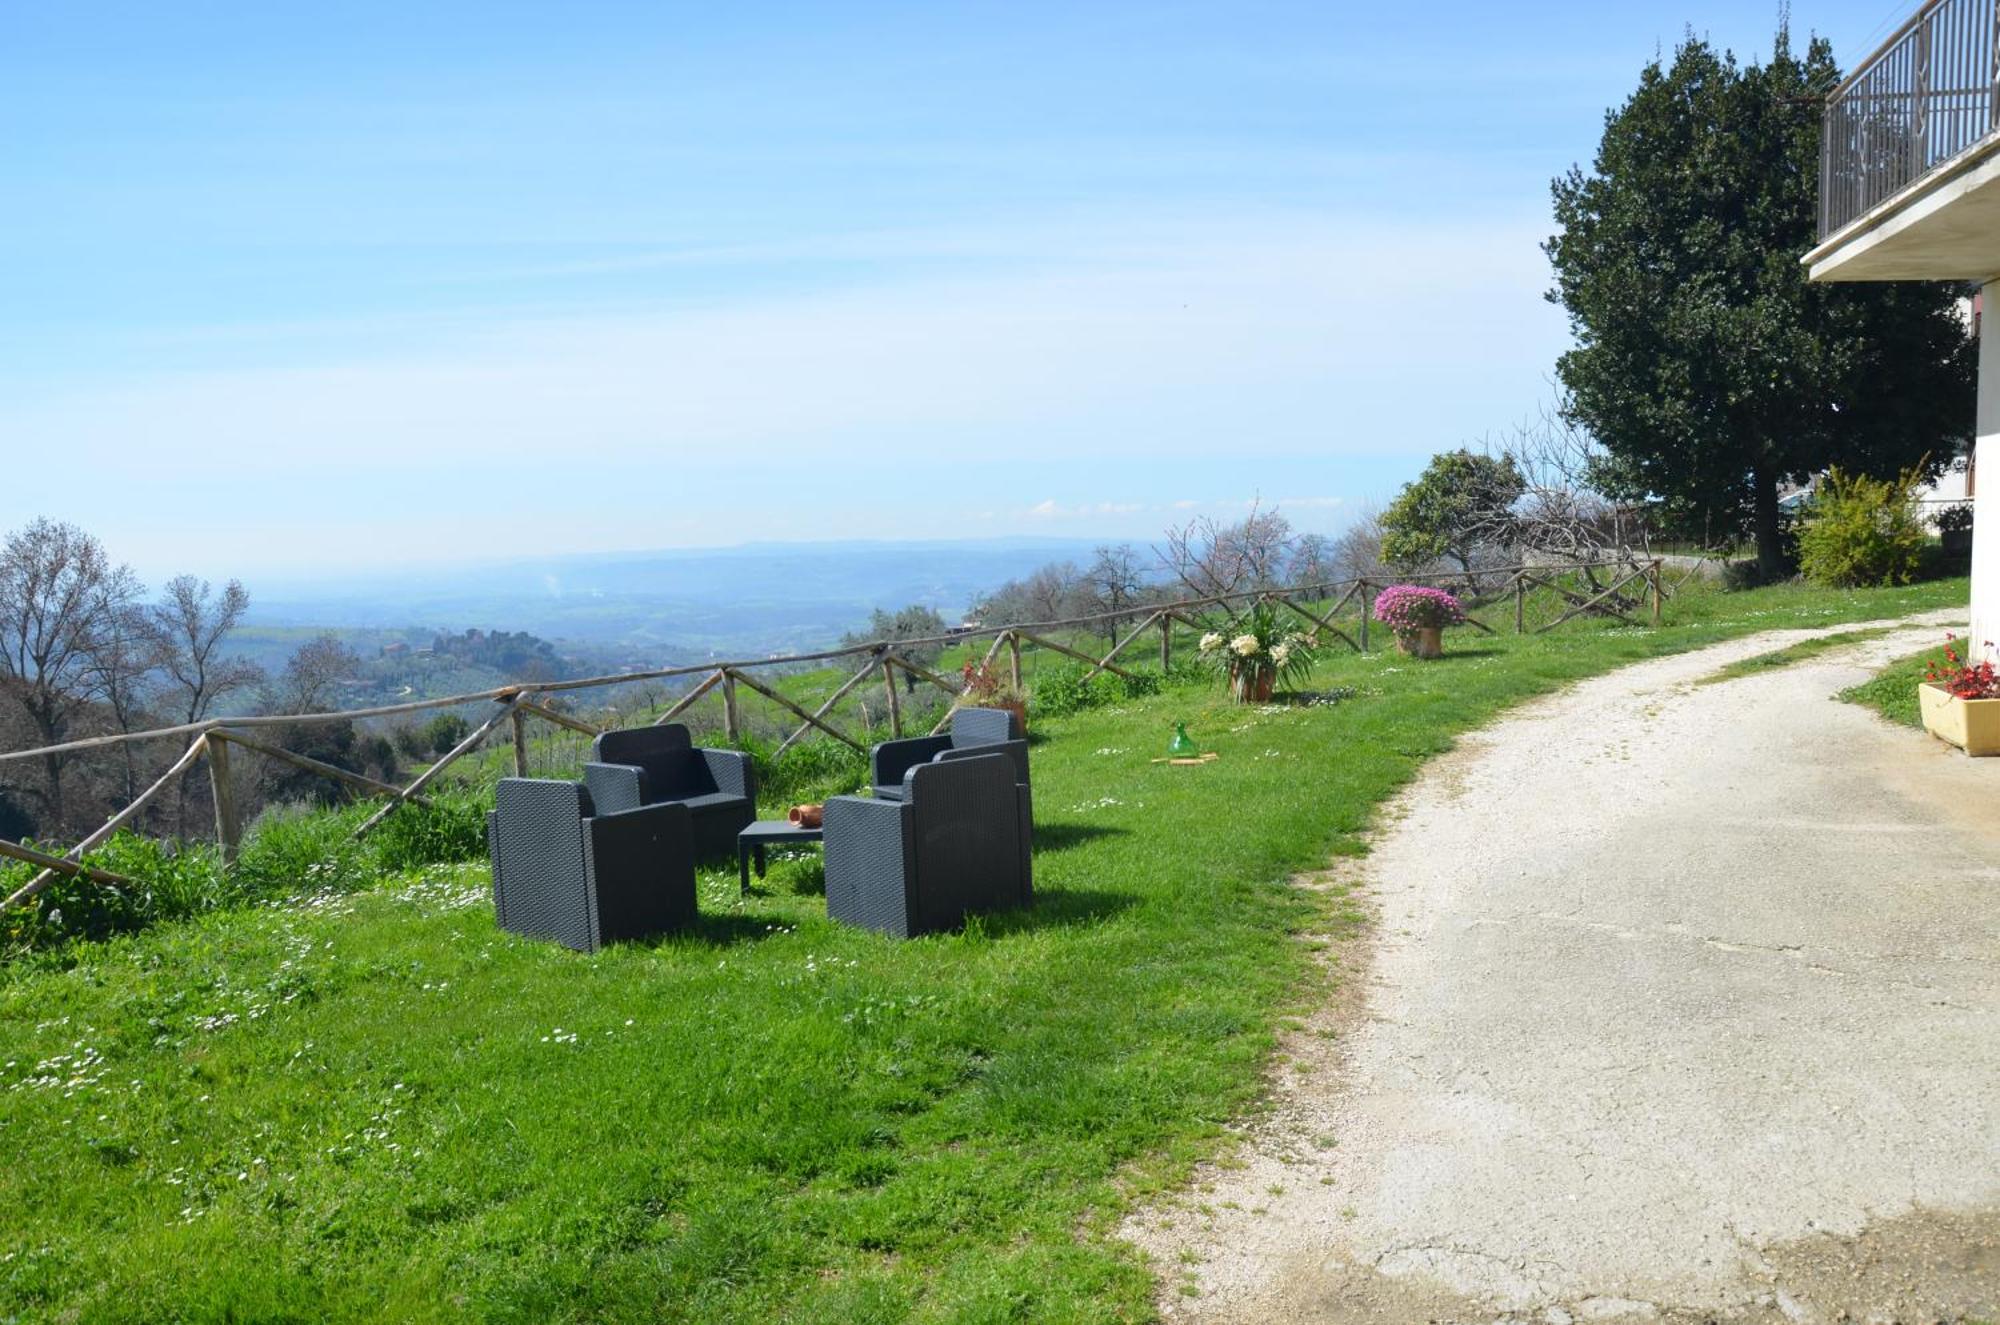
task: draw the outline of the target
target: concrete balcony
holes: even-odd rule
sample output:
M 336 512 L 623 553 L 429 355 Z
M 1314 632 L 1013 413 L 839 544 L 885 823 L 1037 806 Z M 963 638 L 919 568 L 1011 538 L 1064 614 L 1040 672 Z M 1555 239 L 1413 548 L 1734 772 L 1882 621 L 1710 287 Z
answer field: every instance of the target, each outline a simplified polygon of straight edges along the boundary
M 1821 156 L 1820 243 L 1806 258 L 1814 281 L 1910 280 L 1988 281 L 2000 275 L 2000 0 L 1931 0 L 1828 97 Z

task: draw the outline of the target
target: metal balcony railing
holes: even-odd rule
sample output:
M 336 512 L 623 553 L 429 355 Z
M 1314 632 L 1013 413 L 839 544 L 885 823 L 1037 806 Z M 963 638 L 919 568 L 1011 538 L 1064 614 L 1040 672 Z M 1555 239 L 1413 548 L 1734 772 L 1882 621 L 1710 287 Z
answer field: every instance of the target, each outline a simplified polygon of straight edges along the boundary
M 1821 158 L 1819 234 L 1822 240 L 2000 132 L 2000 0 L 1931 0 L 1829 96 L 1825 111 Z

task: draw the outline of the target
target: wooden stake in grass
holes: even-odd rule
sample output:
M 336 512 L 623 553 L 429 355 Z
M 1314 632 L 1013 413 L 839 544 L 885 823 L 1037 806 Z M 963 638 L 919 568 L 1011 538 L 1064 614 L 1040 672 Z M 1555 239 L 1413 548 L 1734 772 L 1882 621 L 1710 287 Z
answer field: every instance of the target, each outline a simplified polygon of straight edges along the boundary
M 225 864 L 233 863 L 237 855 L 241 836 L 241 824 L 237 809 L 226 740 L 217 732 L 210 732 L 203 741 L 209 765 L 215 815 L 217 837 Z
M 725 734 L 732 743 L 741 737 L 741 720 L 736 689 L 737 673 L 732 669 L 725 668 L 720 672 L 725 716 Z
M 900 739 L 903 734 L 900 699 L 897 690 L 893 664 L 897 661 L 894 654 L 885 655 L 881 664 L 881 669 L 890 721 L 892 737 Z

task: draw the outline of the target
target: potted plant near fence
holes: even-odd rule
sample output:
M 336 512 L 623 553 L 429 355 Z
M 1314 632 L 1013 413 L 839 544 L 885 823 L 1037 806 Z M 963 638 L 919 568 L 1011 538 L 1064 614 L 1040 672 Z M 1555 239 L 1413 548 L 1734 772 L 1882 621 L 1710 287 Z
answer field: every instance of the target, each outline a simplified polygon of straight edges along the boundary
M 1375 601 L 1374 618 L 1390 628 L 1403 652 L 1417 658 L 1434 659 L 1442 655 L 1442 630 L 1448 626 L 1462 624 L 1466 618 L 1463 605 L 1454 595 L 1442 589 L 1412 585 L 1394 585 L 1382 590 Z
M 2000 755 L 2000 671 L 1991 660 L 1973 664 L 1960 655 L 1955 637 L 1948 635 L 1943 658 L 1928 663 L 1925 680 L 1919 685 L 1919 703 L 1924 727 L 1933 735 L 1963 749 L 1970 756 Z
M 1025 696 L 1013 685 L 1010 677 L 987 663 L 967 661 L 961 670 L 963 684 L 958 706 L 998 709 L 1013 713 L 1022 731 L 1026 732 L 1027 716 Z
M 1237 633 L 1229 637 L 1218 631 L 1205 634 L 1199 642 L 1199 653 L 1226 676 L 1233 698 L 1239 703 L 1268 702 L 1279 679 L 1293 684 L 1309 675 L 1320 645 L 1316 634 L 1286 629 L 1273 605 L 1259 602 L 1236 626 Z

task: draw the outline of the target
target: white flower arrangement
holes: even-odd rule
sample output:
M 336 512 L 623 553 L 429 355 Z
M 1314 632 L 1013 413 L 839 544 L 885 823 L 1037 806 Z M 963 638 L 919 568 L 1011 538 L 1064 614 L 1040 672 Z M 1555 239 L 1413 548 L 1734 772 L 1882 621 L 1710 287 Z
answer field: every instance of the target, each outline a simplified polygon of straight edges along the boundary
M 1293 629 L 1279 620 L 1277 606 L 1261 600 L 1233 624 L 1238 633 L 1228 637 L 1216 631 L 1201 635 L 1199 648 L 1204 661 L 1228 682 L 1232 695 L 1240 702 L 1263 702 L 1271 696 L 1273 686 L 1281 679 L 1296 686 L 1311 675 L 1319 645 L 1318 634 Z

